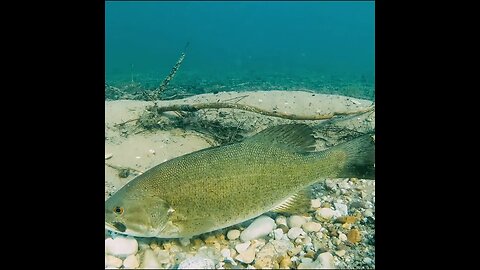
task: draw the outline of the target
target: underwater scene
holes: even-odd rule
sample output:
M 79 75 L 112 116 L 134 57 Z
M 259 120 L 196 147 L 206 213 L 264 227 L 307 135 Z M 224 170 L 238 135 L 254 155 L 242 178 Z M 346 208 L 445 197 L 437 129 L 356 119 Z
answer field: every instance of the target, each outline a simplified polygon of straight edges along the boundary
M 106 1 L 105 6 L 105 269 L 370 269 L 375 268 L 375 1 L 334 2 L 306 1 L 138 1 Z

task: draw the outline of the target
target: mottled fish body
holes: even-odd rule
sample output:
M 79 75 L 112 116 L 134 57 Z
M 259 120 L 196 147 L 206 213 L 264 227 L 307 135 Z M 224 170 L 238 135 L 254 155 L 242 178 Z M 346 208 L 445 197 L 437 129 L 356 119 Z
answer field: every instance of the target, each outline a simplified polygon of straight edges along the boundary
M 311 128 L 303 124 L 288 124 L 269 128 L 241 142 L 202 150 L 181 156 L 158 165 L 132 180 L 106 201 L 105 206 L 106 228 L 118 232 L 135 236 L 169 238 L 188 237 L 223 228 L 245 221 L 272 210 L 280 211 L 295 207 L 302 198 L 303 191 L 321 178 L 339 178 L 350 177 L 374 179 L 374 142 L 371 134 L 363 135 L 353 140 L 319 152 L 312 152 L 315 141 L 313 137 Z

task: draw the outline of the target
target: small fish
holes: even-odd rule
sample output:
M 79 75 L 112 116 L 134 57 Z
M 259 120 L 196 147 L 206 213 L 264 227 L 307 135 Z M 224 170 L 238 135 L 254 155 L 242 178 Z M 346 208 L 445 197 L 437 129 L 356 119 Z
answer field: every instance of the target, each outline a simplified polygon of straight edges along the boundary
M 310 127 L 304 124 L 287 124 L 268 128 L 241 142 L 201 150 L 178 157 L 157 165 L 129 182 L 105 202 L 105 225 L 106 229 L 123 234 L 141 237 L 176 238 L 190 237 L 234 225 L 256 217 L 268 211 L 289 212 L 301 211 L 310 200 L 305 195 L 311 185 L 324 178 L 353 178 L 374 179 L 375 145 L 371 134 L 366 134 L 347 142 L 323 151 L 313 152 L 315 141 Z

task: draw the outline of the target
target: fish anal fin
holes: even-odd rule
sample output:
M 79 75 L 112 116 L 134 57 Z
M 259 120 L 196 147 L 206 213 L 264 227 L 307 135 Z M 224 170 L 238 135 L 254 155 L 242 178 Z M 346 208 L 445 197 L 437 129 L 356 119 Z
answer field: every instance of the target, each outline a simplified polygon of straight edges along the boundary
M 295 214 L 307 214 L 311 209 L 311 188 L 309 187 L 300 191 L 289 197 L 278 205 L 271 209 L 270 211 L 278 213 L 283 213 L 292 215 Z

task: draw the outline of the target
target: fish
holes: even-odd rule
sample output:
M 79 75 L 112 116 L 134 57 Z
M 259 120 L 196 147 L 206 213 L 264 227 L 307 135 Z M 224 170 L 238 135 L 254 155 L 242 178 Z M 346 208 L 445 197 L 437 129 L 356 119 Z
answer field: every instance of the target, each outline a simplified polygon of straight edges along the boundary
M 368 133 L 322 151 L 315 151 L 315 141 L 312 128 L 305 124 L 285 124 L 271 127 L 239 142 L 204 149 L 180 156 L 155 166 L 130 181 L 105 201 L 105 228 L 116 233 L 138 237 L 175 238 L 189 238 L 244 222 L 270 211 L 282 213 L 291 213 L 303 209 L 310 200 L 307 195 L 313 184 L 327 178 L 344 178 L 375 179 L 375 146 L 373 134 Z

